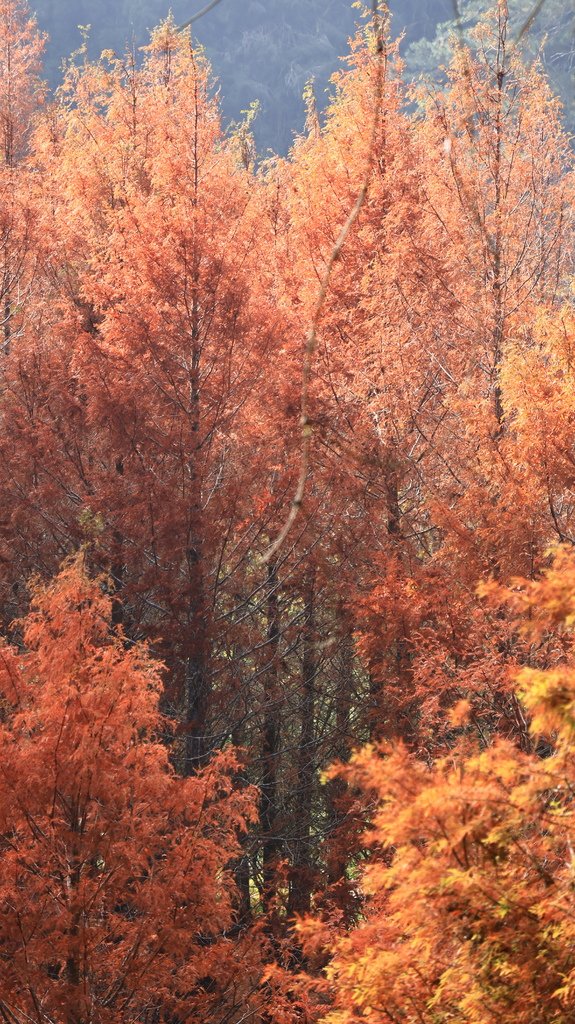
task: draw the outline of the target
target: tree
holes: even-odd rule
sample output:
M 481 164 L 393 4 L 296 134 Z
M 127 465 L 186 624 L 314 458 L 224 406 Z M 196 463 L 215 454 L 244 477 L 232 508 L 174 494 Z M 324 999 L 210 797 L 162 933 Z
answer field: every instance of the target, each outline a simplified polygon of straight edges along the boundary
M 0 1014 L 12 1022 L 59 1020 L 71 1024 L 158 1020 L 188 1020 L 223 998 L 227 966 L 234 952 L 225 936 L 235 917 L 231 864 L 239 849 L 238 836 L 253 816 L 253 795 L 249 789 L 234 790 L 232 780 L 237 760 L 228 751 L 190 780 L 176 778 L 161 736 L 167 725 L 159 711 L 160 671 L 143 646 L 126 646 L 121 631 L 111 629 L 112 603 L 105 580 L 89 580 L 82 555 L 68 562 L 50 585 L 34 585 L 31 612 L 21 623 L 22 646 L 18 650 L 3 644 L 0 656 L 2 702 L 0 808 Z
M 511 589 L 489 584 L 481 591 L 495 607 L 506 604 L 516 627 L 536 652 L 532 666 L 519 669 L 515 682 L 531 718 L 530 730 L 535 742 L 553 756 L 524 755 L 513 742 L 499 739 L 485 750 L 479 747 L 468 725 L 469 704 L 458 706 L 451 720 L 461 737 L 452 752 L 429 767 L 396 744 L 356 753 L 350 766 L 338 769 L 373 803 L 366 843 L 371 849 L 370 863 L 360 871 L 365 904 L 362 923 L 342 936 L 312 922 L 301 924 L 312 950 L 319 940 L 332 945 L 332 959 L 327 971 L 334 1006 L 324 1019 L 332 1024 L 393 1021 L 426 1024 L 463 1020 L 479 1024 L 536 1024 L 571 1020 L 575 1005 L 573 862 L 573 786 L 575 779 L 575 646 L 575 561 L 571 548 L 558 551 L 553 565 L 538 581 L 515 580 Z
M 39 78 L 41 54 L 44 47 L 44 36 L 38 31 L 35 20 L 31 15 L 25 0 L 2 0 L 0 7 L 0 64 L 2 85 L 0 91 L 0 120 L 2 163 L 11 168 L 23 155 L 27 134 L 30 127 L 30 118 L 42 97 L 42 88 Z
M 554 93 L 561 97 L 564 121 L 568 132 L 572 129 L 574 114 L 572 84 L 570 80 L 570 66 L 571 54 L 562 42 L 572 31 L 573 11 L 559 0 L 509 0 L 510 36 L 519 49 L 526 64 L 542 59 Z M 406 50 L 406 71 L 414 77 L 422 73 L 435 84 L 443 85 L 445 68 L 449 64 L 455 48 L 462 43 L 474 49 L 475 43 L 473 30 L 492 5 L 488 0 L 458 0 L 457 4 L 447 4 L 430 32 L 423 33 L 419 39 L 412 39 Z M 442 20 L 447 14 L 449 21 Z
M 26 180 L 26 171 L 19 166 L 24 158 L 33 115 L 37 110 L 42 99 L 42 88 L 39 80 L 40 58 L 45 43 L 23 0 L 2 0 L 0 7 L 0 325 L 2 332 L 1 352 L 5 355 L 9 350 L 14 337 L 21 330 L 22 312 L 30 285 L 30 255 L 33 218 Z
M 474 31 L 475 48 L 458 47 L 446 72 L 446 88 L 426 94 L 424 115 L 413 123 L 422 207 L 415 236 L 420 256 L 421 287 L 404 291 L 409 314 L 403 317 L 407 463 L 409 473 L 398 503 L 418 557 L 406 575 L 387 556 L 379 557 L 371 592 L 359 594 L 361 646 L 375 676 L 387 676 L 390 650 L 403 628 L 406 671 L 399 704 L 412 726 L 411 742 L 433 749 L 450 739 L 445 710 L 462 695 L 474 700 L 485 736 L 497 729 L 518 735 L 530 746 L 524 720 L 509 687 L 503 661 L 520 655 L 504 615 L 488 616 L 475 599 L 475 582 L 490 571 L 502 578 L 539 571 L 545 564 L 547 545 L 561 534 L 570 537 L 570 502 L 559 497 L 555 468 L 550 470 L 552 503 L 537 456 L 529 458 L 525 429 L 517 430 L 525 411 L 520 382 L 545 348 L 536 325 L 558 321 L 568 290 L 573 257 L 571 215 L 572 163 L 556 104 L 540 66 L 524 67 L 510 39 L 507 5 L 501 0 Z M 398 359 L 385 334 L 385 376 L 396 371 Z M 371 289 L 376 308 L 389 257 Z M 404 277 L 418 265 L 410 253 Z
M 25 581 L 32 570 L 46 579 L 85 541 L 92 574 L 107 573 L 113 582 L 112 618 L 128 648 L 146 639 L 166 665 L 162 709 L 179 723 L 165 736 L 175 770 L 199 778 L 214 749 L 247 748 L 246 779 L 259 785 L 260 820 L 237 848 L 232 870 L 242 898 L 233 932 L 266 932 L 266 954 L 294 965 L 302 956 L 293 946 L 292 917 L 322 905 L 351 922 L 360 907 L 354 881 L 362 809 L 342 776 L 321 787 L 321 769 L 365 741 L 400 740 L 431 763 L 458 740 L 450 709 L 462 698 L 470 702 L 469 723 L 486 747 L 496 734 L 517 739 L 526 757 L 538 746 L 512 679 L 517 666 L 534 660 L 530 642 L 518 632 L 507 606 L 491 607 L 476 596 L 476 581 L 490 573 L 502 583 L 517 573 L 536 576 L 547 563 L 548 541 L 573 539 L 572 378 L 570 276 L 573 179 L 557 106 L 538 67 L 524 69 L 509 44 L 506 4 L 501 0 L 469 50 L 458 46 L 441 92 L 427 93 L 417 111 L 407 105 L 398 48 L 367 30 L 357 35 L 322 128 L 309 84 L 307 128 L 289 157 L 254 166 L 250 111 L 231 138 L 223 133 L 208 61 L 169 17 L 142 51 L 90 61 L 84 47 L 68 66 L 62 89 L 23 138 L 28 149 L 4 178 L 19 183 L 11 253 L 28 301 L 11 301 L 0 394 L 0 609 L 6 625 L 27 610 Z M 265 560 L 291 505 L 301 460 L 302 426 L 311 445 L 305 493 L 286 543 Z M 316 326 L 304 420 L 300 419 L 302 347 L 311 320 Z M 224 948 L 253 965 L 241 973 L 256 986 L 255 953 L 235 942 Z M 344 223 L 352 226 L 336 259 L 334 245 Z M 314 313 L 327 265 L 330 285 Z
M 190 772 L 212 746 L 224 741 L 230 730 L 218 724 L 220 678 L 231 673 L 225 632 L 236 594 L 242 591 L 252 532 L 241 525 L 262 483 L 245 454 L 258 427 L 254 404 L 265 371 L 265 356 L 276 340 L 277 315 L 259 283 L 266 277 L 258 268 L 257 183 L 237 159 L 237 145 L 223 139 L 207 61 L 169 20 L 154 32 L 140 67 L 133 55 L 70 67 L 59 106 L 43 119 L 35 136 L 35 159 L 43 184 L 40 197 L 42 284 L 36 299 L 41 330 L 29 329 L 17 357 L 6 370 L 12 386 L 3 410 L 7 433 L 1 459 L 11 479 L 12 510 L 22 529 L 19 553 L 27 567 L 54 564 L 87 533 L 98 538 L 94 558 L 111 571 L 122 594 L 124 623 L 131 636 L 154 635 L 171 670 L 167 700 L 188 722 L 183 763 Z M 23 424 L 18 412 L 26 405 L 28 423 L 19 441 L 28 448 L 28 458 L 15 467 L 15 435 Z M 30 497 L 26 522 L 19 518 L 25 491 Z M 30 406 L 26 380 L 33 380 L 35 398 Z

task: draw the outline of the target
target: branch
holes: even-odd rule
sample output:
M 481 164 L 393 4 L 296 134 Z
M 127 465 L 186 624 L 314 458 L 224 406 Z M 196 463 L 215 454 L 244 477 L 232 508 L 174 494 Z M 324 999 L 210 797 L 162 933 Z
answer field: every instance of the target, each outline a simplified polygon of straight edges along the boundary
M 523 37 L 530 29 L 533 23 L 545 4 L 546 0 L 537 0 L 533 8 L 514 39 L 514 44 L 516 45 L 521 41 Z
M 181 32 L 190 27 L 194 23 L 208 13 L 219 4 L 222 0 L 210 0 L 204 7 L 187 21 L 180 26 L 179 26 L 177 31 Z
M 300 421 L 302 441 L 300 468 L 297 486 L 286 521 L 275 540 L 264 554 L 264 562 L 269 562 L 284 543 L 299 513 L 303 500 L 309 472 L 310 447 L 313 428 L 309 415 L 309 397 L 310 383 L 319 325 L 329 288 L 333 270 L 353 226 L 358 218 L 368 192 L 375 155 L 378 128 L 382 109 L 385 60 L 385 51 L 383 37 L 383 24 L 380 8 L 380 0 L 372 0 L 372 21 L 375 39 L 375 51 L 377 59 L 377 70 L 374 101 L 374 113 L 367 159 L 363 181 L 355 202 L 344 223 L 333 247 L 318 291 L 310 328 L 306 340 L 304 353 L 300 410 Z

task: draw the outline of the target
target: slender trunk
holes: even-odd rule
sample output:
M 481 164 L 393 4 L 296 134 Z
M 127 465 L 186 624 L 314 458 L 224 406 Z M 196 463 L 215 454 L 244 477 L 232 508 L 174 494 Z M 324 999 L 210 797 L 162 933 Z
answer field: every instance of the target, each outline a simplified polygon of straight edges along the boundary
M 68 901 L 70 913 L 70 921 L 67 934 L 68 938 L 68 946 L 65 967 L 65 975 L 70 994 L 66 1002 L 65 1024 L 83 1024 L 83 1016 L 82 1007 L 83 1003 L 81 957 L 81 909 L 79 903 L 79 891 L 82 869 L 82 862 L 78 840 L 81 830 L 80 815 L 76 804 L 71 823 L 71 830 L 74 837 L 69 863 L 69 870 L 67 879 Z
M 188 583 L 188 600 L 185 647 L 186 740 L 184 774 L 191 775 L 202 765 L 209 750 L 209 744 L 207 734 L 207 724 L 209 705 L 209 691 L 206 666 L 206 615 L 204 593 L 203 566 L 203 554 L 199 532 L 187 551 Z
M 407 632 L 402 623 L 398 621 L 396 639 L 389 645 L 387 663 L 389 667 L 386 677 L 386 684 L 370 675 L 370 707 L 369 737 L 371 742 L 400 737 L 408 743 L 414 741 L 416 708 L 408 703 L 411 686 L 411 658 Z M 387 528 L 393 550 L 400 563 L 404 562 L 402 518 L 400 498 L 400 480 L 398 462 L 394 447 L 390 445 L 384 464 L 384 483 L 386 500 Z
M 299 713 L 300 721 L 300 735 L 298 755 L 298 769 L 294 819 L 296 830 L 288 907 L 288 916 L 309 912 L 312 887 L 312 863 L 311 859 L 313 798 L 316 779 L 315 742 L 315 713 L 317 662 L 315 610 L 315 569 L 308 574 L 305 586 L 305 612 L 303 632 L 303 654 Z
M 201 766 L 209 750 L 207 727 L 210 694 L 207 666 L 208 633 L 205 585 L 203 513 L 201 503 L 201 474 L 200 470 L 201 448 L 200 428 L 201 416 L 200 364 L 202 347 L 201 330 L 201 312 L 199 300 L 200 282 L 200 254 L 198 240 L 195 238 L 191 275 L 192 295 L 190 314 L 189 421 L 190 435 L 190 454 L 188 466 L 189 488 L 189 510 L 186 545 L 187 581 L 187 634 L 184 641 L 185 661 L 185 680 L 186 736 L 184 774 L 190 775 Z M 194 224 L 199 196 L 199 160 L 198 156 L 199 102 L 196 83 L 195 129 L 193 138 L 194 154 Z
M 387 514 L 387 526 L 389 536 L 394 539 L 401 539 L 401 511 L 399 497 L 399 477 L 396 457 L 392 449 L 385 464 L 384 479 L 384 483 L 386 496 Z
M 237 916 L 237 926 L 240 931 L 246 928 L 252 923 L 251 876 L 250 848 L 254 838 L 248 833 L 242 837 L 241 843 L 242 849 L 241 855 L 235 863 L 233 870 L 238 893 Z M 231 736 L 232 745 L 236 748 L 242 748 L 245 743 L 245 739 L 242 727 L 236 726 L 233 730 Z M 244 785 L 240 772 L 236 776 L 234 785 L 238 788 Z
M 239 929 L 243 930 L 251 924 L 252 918 L 250 883 L 250 863 L 248 851 L 246 849 L 243 854 L 236 864 L 234 870 L 234 875 L 235 881 L 238 891 L 238 899 L 237 922 Z M 247 846 L 247 838 L 242 845 Z
M 4 303 L 3 330 L 3 345 L 2 347 L 4 356 L 9 355 L 11 346 L 11 317 L 12 313 L 9 292 L 6 292 Z
M 500 436 L 503 430 L 504 414 L 499 376 L 504 336 L 505 314 L 503 271 L 502 192 L 501 167 L 503 132 L 503 91 L 506 72 L 506 39 L 507 21 L 500 26 L 497 60 L 497 112 L 495 128 L 496 133 L 494 166 L 495 208 L 495 236 L 492 243 L 492 268 L 493 312 L 494 320 L 492 346 L 493 356 L 493 389 L 494 411 L 497 424 L 496 436 Z
M 124 539 L 122 533 L 116 529 L 113 533 L 113 550 L 110 569 L 114 589 L 112 607 L 112 622 L 114 626 L 125 626 L 126 616 L 124 603 L 122 597 L 126 568 L 124 556 Z M 115 466 L 116 473 L 120 477 L 124 477 L 124 462 L 120 456 L 116 461 Z
M 262 760 L 260 816 L 263 835 L 262 853 L 263 869 L 264 906 L 267 910 L 273 900 L 277 858 L 279 851 L 279 839 L 277 835 L 278 807 L 278 777 L 280 737 L 281 732 L 278 653 L 279 649 L 280 628 L 277 569 L 275 563 L 269 563 L 267 573 L 267 670 L 264 676 L 264 711 L 262 745 Z
M 339 606 L 337 615 L 340 637 L 338 684 L 336 699 L 336 728 L 337 760 L 348 761 L 351 745 L 351 715 L 354 686 L 354 655 L 353 638 L 342 601 Z M 345 825 L 347 818 L 346 796 L 348 789 L 346 782 L 339 777 L 328 781 L 326 788 L 326 797 L 329 820 L 329 839 L 326 846 L 327 862 L 327 880 L 330 887 L 337 886 L 346 888 L 345 882 L 346 868 L 351 851 L 348 847 Z M 342 902 L 347 903 L 347 893 L 342 893 Z

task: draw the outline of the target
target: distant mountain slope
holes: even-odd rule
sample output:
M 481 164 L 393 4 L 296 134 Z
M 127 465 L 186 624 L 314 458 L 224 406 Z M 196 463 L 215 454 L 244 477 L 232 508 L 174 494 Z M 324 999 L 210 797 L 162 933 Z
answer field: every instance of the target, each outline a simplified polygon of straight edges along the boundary
M 314 75 L 318 103 L 323 106 L 330 77 L 339 65 L 339 58 L 347 52 L 347 42 L 360 18 L 360 11 L 347 0 L 223 0 L 193 27 L 197 38 L 206 48 L 220 86 L 225 119 L 238 119 L 253 100 L 260 100 L 260 111 L 256 124 L 256 138 L 259 151 L 287 152 L 293 137 L 303 126 L 302 92 L 307 79 Z M 58 83 L 60 61 L 78 47 L 81 39 L 77 26 L 90 24 L 90 54 L 95 57 L 105 48 L 122 50 L 126 44 L 140 46 L 146 42 L 147 31 L 169 13 L 165 0 L 35 0 L 39 24 L 51 35 L 47 55 L 47 74 L 52 85 Z M 453 26 L 453 3 L 449 0 L 395 0 L 391 3 L 394 35 L 404 34 L 403 48 L 409 74 L 435 74 L 446 58 L 449 33 Z M 547 68 L 566 105 L 572 110 L 573 88 L 572 60 L 575 3 L 562 0 L 547 0 L 530 29 L 529 47 L 535 52 L 545 32 L 548 38 L 544 51 Z M 172 11 L 177 23 L 182 23 L 203 6 L 203 0 L 173 0 Z M 486 0 L 461 0 L 463 29 L 467 30 L 487 5 Z M 531 0 L 512 0 L 510 6 L 517 26 L 522 25 L 533 5 Z

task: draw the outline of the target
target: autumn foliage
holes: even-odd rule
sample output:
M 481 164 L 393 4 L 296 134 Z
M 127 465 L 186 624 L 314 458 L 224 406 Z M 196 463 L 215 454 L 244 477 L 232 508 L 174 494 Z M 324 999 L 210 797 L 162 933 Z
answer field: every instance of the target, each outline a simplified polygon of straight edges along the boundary
M 327 940 L 334 955 L 328 970 L 335 1002 L 326 1019 L 334 1024 L 359 1020 L 449 1021 L 464 1020 L 486 1024 L 507 1019 L 531 1024 L 539 1020 L 568 1021 L 574 1013 L 575 981 L 573 882 L 574 686 L 575 562 L 571 551 L 560 550 L 552 568 L 539 581 L 514 580 L 511 589 L 491 584 L 482 591 L 491 604 L 510 606 L 516 628 L 535 651 L 552 636 L 561 651 L 553 667 L 524 666 L 516 674 L 517 690 L 529 719 L 533 745 L 544 744 L 539 752 L 524 754 L 513 742 L 499 737 L 486 749 L 477 743 L 470 720 L 470 705 L 463 701 L 452 710 L 452 723 L 459 736 L 452 750 L 429 767 L 398 744 L 369 748 L 353 756 L 348 767 L 336 770 L 368 795 L 374 807 L 365 841 L 374 854 L 360 876 L 365 902 L 360 925 L 334 941 L 332 928 L 308 922 L 301 929 L 311 949 Z
M 1 748 L 0 775 L 0 1015 L 6 1024 L 186 1024 L 304 1024 L 322 1018 L 334 1024 L 567 1024 L 575 1014 L 572 906 L 574 483 L 573 167 L 560 107 L 538 62 L 526 65 L 504 0 L 481 19 L 469 48 L 457 41 L 440 85 L 408 84 L 383 11 L 369 11 L 334 82 L 334 95 L 322 120 L 309 82 L 306 129 L 287 158 L 256 159 L 250 122 L 224 130 L 207 58 L 168 17 L 141 52 L 70 59 L 58 92 L 49 99 L 40 82 L 41 37 L 22 0 L 0 0 L 0 489 Z
M 143 1014 L 207 1014 L 206 1005 L 221 995 L 226 956 L 224 934 L 234 919 L 234 888 L 229 868 L 239 851 L 239 836 L 253 815 L 253 795 L 232 785 L 235 757 L 224 753 L 191 780 L 176 778 L 162 736 L 167 725 L 159 711 L 160 675 L 144 647 L 125 648 L 121 634 L 111 632 L 111 600 L 100 581 L 88 581 L 80 559 L 74 560 L 47 587 L 35 586 L 30 614 L 21 622 L 21 649 L 4 646 L 1 656 L 2 724 L 0 734 L 2 773 L 0 812 L 2 843 L 2 882 L 0 892 L 0 1005 L 11 1020 L 114 1021 L 141 1020 Z M 209 979 L 215 956 L 223 969 L 218 979 Z

